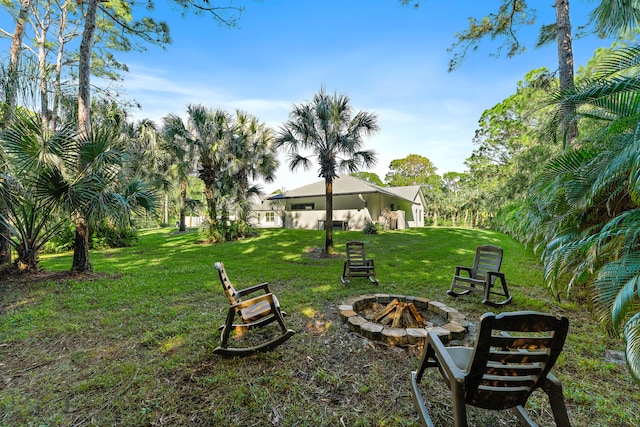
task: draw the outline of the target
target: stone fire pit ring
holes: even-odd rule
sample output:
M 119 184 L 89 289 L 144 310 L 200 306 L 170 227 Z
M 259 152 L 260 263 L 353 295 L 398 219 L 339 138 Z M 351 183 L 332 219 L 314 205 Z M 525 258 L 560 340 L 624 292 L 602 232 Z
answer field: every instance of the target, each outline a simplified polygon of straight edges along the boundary
M 388 345 L 394 346 L 423 345 L 429 330 L 433 330 L 445 344 L 453 340 L 462 340 L 467 333 L 469 324 L 464 315 L 457 310 L 437 301 L 433 301 L 427 298 L 402 295 L 384 294 L 367 294 L 348 299 L 338 306 L 339 315 L 343 322 L 353 331 L 373 341 L 379 341 Z M 372 303 L 387 304 L 394 299 L 407 304 L 413 303 L 419 311 L 427 310 L 440 316 L 450 323 L 440 326 L 417 328 L 393 328 L 368 320 L 358 313 Z

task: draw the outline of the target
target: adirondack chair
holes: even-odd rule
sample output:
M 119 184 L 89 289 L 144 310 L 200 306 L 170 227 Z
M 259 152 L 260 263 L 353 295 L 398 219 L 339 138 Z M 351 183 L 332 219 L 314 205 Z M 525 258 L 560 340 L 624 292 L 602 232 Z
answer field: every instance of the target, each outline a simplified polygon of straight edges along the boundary
M 501 266 L 503 255 L 503 249 L 492 245 L 477 246 L 473 267 L 456 266 L 450 288 L 447 292 L 448 295 L 455 297 L 468 294 L 472 292 L 483 294 L 482 303 L 496 307 L 503 306 L 511 302 L 512 298 L 509 294 L 504 274 L 499 271 Z M 499 302 L 490 301 L 491 295 L 499 295 L 505 298 Z M 500 282 L 500 288 L 495 287 L 496 281 Z
M 365 244 L 359 241 L 350 241 L 346 243 L 346 260 L 344 261 L 343 270 L 341 281 L 346 284 L 350 283 L 352 277 L 367 277 L 373 284 L 378 284 L 375 267 L 373 259 L 366 259 Z
M 432 331 L 428 332 L 419 368 L 411 374 L 413 399 L 421 421 L 425 426 L 434 427 L 433 422 L 428 412 L 419 386 L 426 368 L 437 367 L 453 396 L 454 427 L 467 426 L 467 405 L 493 410 L 512 410 L 523 425 L 536 426 L 523 407 L 534 390 L 541 389 L 548 395 L 556 426 L 570 427 L 560 381 L 550 372 L 562 350 L 568 330 L 568 318 L 527 311 L 500 314 L 486 313 L 481 317 L 475 347 L 445 347 L 436 333 Z
M 287 314 L 282 311 L 276 296 L 269 291 L 268 283 L 263 283 L 241 290 L 236 290 L 229 279 L 222 262 L 216 262 L 215 266 L 218 272 L 219 278 L 230 304 L 225 324 L 221 326 L 221 343 L 213 352 L 223 356 L 245 356 L 263 351 L 268 351 L 280 345 L 294 335 L 295 331 L 287 328 L 284 323 L 283 316 Z M 245 348 L 236 348 L 227 346 L 232 331 L 237 330 L 241 331 L 264 326 L 275 321 L 279 323 L 282 333 L 274 338 L 258 345 Z M 260 295 L 246 300 L 246 296 L 257 292 L 264 292 Z M 240 318 L 240 323 L 234 323 L 236 317 Z

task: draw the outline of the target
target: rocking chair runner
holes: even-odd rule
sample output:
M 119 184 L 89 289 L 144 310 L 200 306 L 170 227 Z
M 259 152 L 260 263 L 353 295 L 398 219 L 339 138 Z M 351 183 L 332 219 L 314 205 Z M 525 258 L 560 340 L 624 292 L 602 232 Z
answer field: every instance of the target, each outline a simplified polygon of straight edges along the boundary
M 374 259 L 366 259 L 365 247 L 364 243 L 359 241 L 350 241 L 346 243 L 346 259 L 344 262 L 343 271 L 341 279 L 342 283 L 349 284 L 352 277 L 367 277 L 373 284 L 378 284 L 374 262 Z
M 511 409 L 523 425 L 535 426 L 524 407 L 531 393 L 539 388 L 548 395 L 556 426 L 570 427 L 560 381 L 550 372 L 563 347 L 568 329 L 568 318 L 539 313 L 524 311 L 500 314 L 486 313 L 481 318 L 475 347 L 445 347 L 436 333 L 429 331 L 418 370 L 412 372 L 412 395 L 422 423 L 429 427 L 434 427 L 420 391 L 419 384 L 426 369 L 432 367 L 438 368 L 452 394 L 455 427 L 467 426 L 466 405 L 495 410 Z
M 263 351 L 268 351 L 280 345 L 294 335 L 295 331 L 287 328 L 284 323 L 283 316 L 287 314 L 281 310 L 276 296 L 270 293 L 267 282 L 238 291 L 234 288 L 227 275 L 222 262 L 216 262 L 215 266 L 225 293 L 231 304 L 228 311 L 225 324 L 218 329 L 222 329 L 220 345 L 213 352 L 225 356 L 244 356 Z M 275 321 L 281 326 L 282 334 L 271 340 L 256 346 L 245 348 L 238 348 L 228 347 L 228 341 L 232 330 L 245 330 L 266 325 Z M 247 299 L 242 298 L 248 295 L 263 290 L 263 295 Z M 237 314 L 242 323 L 234 323 Z
M 476 252 L 473 267 L 467 267 L 457 266 L 451 284 L 450 288 L 447 292 L 448 295 L 456 297 L 474 292 L 483 294 L 482 303 L 496 307 L 502 306 L 511 302 L 512 298 L 508 291 L 504 274 L 499 272 L 501 266 L 503 255 L 503 249 L 492 245 L 485 245 L 476 247 Z M 499 295 L 504 297 L 503 301 L 497 302 L 490 301 L 491 295 Z M 500 281 L 501 290 L 497 287 L 494 288 L 496 281 Z M 462 291 L 457 291 L 457 289 L 462 289 Z M 463 271 L 466 275 L 462 275 Z

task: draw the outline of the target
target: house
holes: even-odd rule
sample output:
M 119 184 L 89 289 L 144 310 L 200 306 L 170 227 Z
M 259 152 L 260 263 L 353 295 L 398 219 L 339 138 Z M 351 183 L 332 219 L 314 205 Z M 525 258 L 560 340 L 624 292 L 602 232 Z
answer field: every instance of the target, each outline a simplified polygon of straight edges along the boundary
M 380 187 L 358 178 L 346 175 L 336 178 L 333 182 L 333 228 L 347 230 L 363 230 L 367 222 L 380 223 L 388 229 L 399 229 L 424 226 L 424 215 L 426 203 L 420 186 L 392 187 Z M 266 198 L 271 202 L 284 202 L 285 218 L 285 228 L 324 229 L 325 217 L 325 181 L 318 182 Z
M 282 228 L 284 209 L 285 208 L 284 201 L 280 200 L 269 200 L 269 196 L 264 196 L 252 202 L 251 213 L 249 220 L 250 225 L 257 228 Z

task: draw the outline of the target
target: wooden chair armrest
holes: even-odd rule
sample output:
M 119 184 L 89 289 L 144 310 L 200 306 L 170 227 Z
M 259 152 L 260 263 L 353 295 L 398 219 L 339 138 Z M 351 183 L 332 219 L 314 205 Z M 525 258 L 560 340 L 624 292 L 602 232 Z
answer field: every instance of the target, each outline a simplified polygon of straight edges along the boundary
M 249 287 L 241 290 L 236 293 L 237 297 L 239 298 L 250 294 L 261 290 L 264 290 L 265 293 L 270 293 L 270 291 L 268 287 L 268 282 L 265 282 L 260 284 Z
M 278 302 L 274 295 L 270 293 L 268 293 L 253 298 L 232 304 L 230 308 L 236 310 L 240 310 L 245 308 L 250 307 L 260 302 L 265 300 L 269 302 L 272 308 L 273 309 L 279 306 Z

